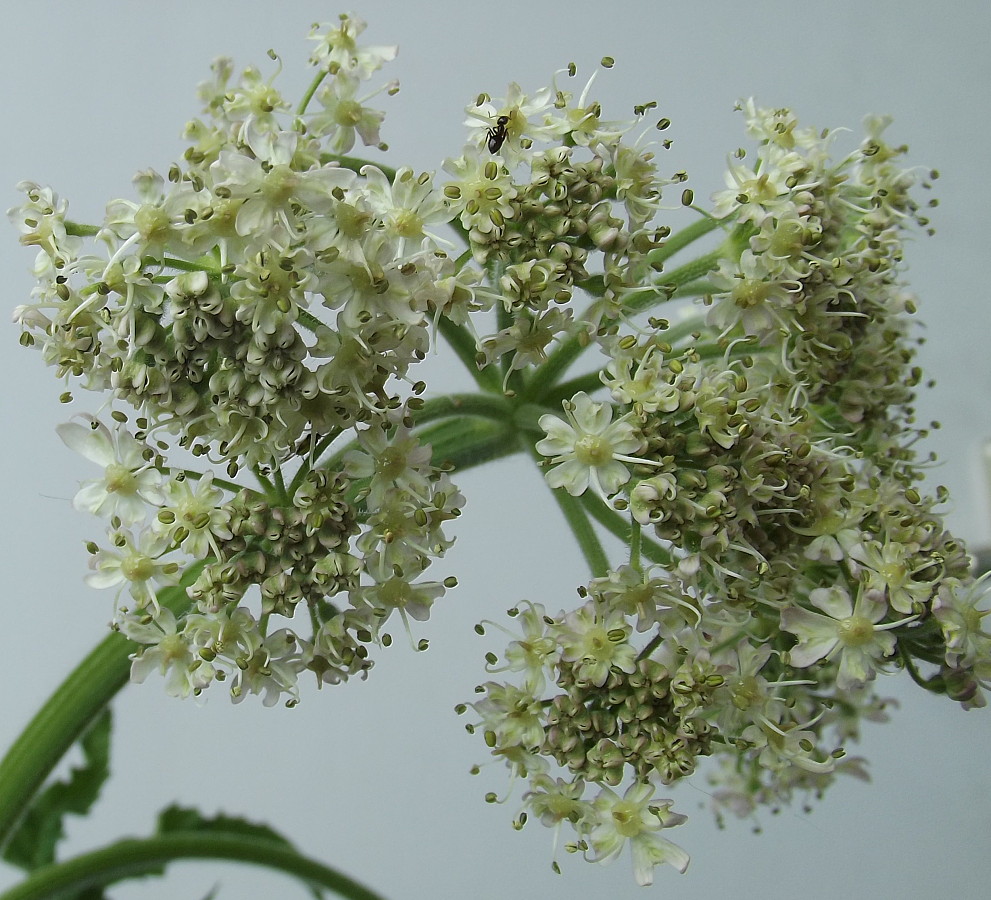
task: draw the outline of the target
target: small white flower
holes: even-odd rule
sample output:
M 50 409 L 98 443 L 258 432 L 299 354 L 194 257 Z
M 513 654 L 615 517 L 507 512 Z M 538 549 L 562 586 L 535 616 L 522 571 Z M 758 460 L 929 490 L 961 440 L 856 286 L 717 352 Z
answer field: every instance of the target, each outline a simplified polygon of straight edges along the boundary
M 380 142 L 379 130 L 386 113 L 365 106 L 365 102 L 384 90 L 394 92 L 398 89 L 398 82 L 392 82 L 360 98 L 356 96 L 360 80 L 342 73 L 321 89 L 316 98 L 324 109 L 307 117 L 311 135 L 323 138 L 328 151 L 337 154 L 346 154 L 354 147 L 356 136 L 360 136 L 365 146 L 378 146 Z
M 213 472 L 208 472 L 200 479 L 171 479 L 166 485 L 162 511 L 154 524 L 155 529 L 168 533 L 174 540 L 178 528 L 186 532 L 181 542 L 184 550 L 194 558 L 203 558 L 212 552 L 220 555 L 217 549 L 216 538 L 231 539 L 231 533 L 229 527 L 230 513 L 223 505 L 224 493 L 213 485 Z M 171 516 L 163 518 L 164 511 L 170 512 Z
M 532 141 L 554 141 L 569 130 L 567 122 L 558 115 L 554 107 L 555 93 L 549 88 L 543 88 L 531 97 L 524 94 L 519 84 L 514 82 L 509 85 L 505 102 L 495 105 L 489 100 L 467 107 L 465 125 L 476 132 L 470 141 L 481 146 L 486 145 L 489 131 L 502 115 L 508 119 L 506 126 L 507 139 L 502 152 L 518 158 L 522 155 L 520 151 L 522 137 Z
M 630 477 L 625 463 L 646 462 L 627 455 L 643 449 L 644 440 L 634 425 L 625 416 L 612 422 L 612 408 L 609 404 L 594 402 L 582 391 L 565 404 L 565 412 L 571 424 L 549 414 L 540 417 L 539 424 L 548 436 L 535 444 L 537 451 L 550 459 L 554 466 L 546 474 L 546 480 L 552 488 L 564 487 L 572 496 L 579 496 L 591 485 L 598 493 L 608 495 L 615 493 Z
M 310 57 L 311 64 L 331 70 L 337 68 L 346 72 L 354 73 L 358 78 L 366 79 L 386 62 L 393 61 L 398 51 L 398 46 L 359 46 L 356 39 L 368 27 L 365 21 L 350 14 L 341 14 L 337 28 L 324 24 L 314 24 L 308 37 L 317 43 Z
M 493 159 L 491 154 L 477 147 L 468 146 L 461 157 L 446 160 L 443 169 L 454 177 L 454 181 L 444 184 L 444 194 L 451 201 L 453 210 L 460 214 L 461 224 L 467 229 L 474 229 L 485 235 L 501 231 L 504 221 L 513 217 L 514 213 L 512 202 L 517 196 L 517 190 L 506 167 Z
M 630 674 L 636 670 L 636 649 L 627 641 L 631 630 L 621 611 L 599 612 L 591 601 L 568 615 L 561 626 L 559 640 L 562 650 L 562 660 L 574 663 L 574 675 L 577 682 L 593 684 L 600 687 L 604 684 L 611 670 L 617 669 Z
M 178 563 L 161 558 L 168 550 L 164 538 L 146 531 L 136 538 L 126 531 L 118 530 L 112 533 L 113 543 L 110 548 L 102 549 L 91 557 L 90 566 L 94 571 L 85 578 L 86 583 L 95 588 L 102 588 L 125 585 L 140 609 L 151 608 L 158 614 L 159 610 L 156 594 L 158 588 L 176 583 L 179 577 Z
M 66 445 L 91 461 L 105 468 L 103 478 L 84 482 L 73 501 L 75 509 L 106 517 L 117 516 L 125 526 L 134 525 L 144 518 L 147 506 L 158 506 L 164 501 L 161 490 L 162 476 L 144 457 L 142 444 L 127 432 L 119 428 L 111 430 L 95 419 L 87 416 L 88 426 L 73 421 L 57 426 L 56 431 Z
M 361 168 L 369 206 L 376 216 L 381 221 L 388 236 L 398 240 L 398 255 L 402 255 L 408 242 L 418 245 L 426 235 L 437 241 L 441 240 L 429 231 L 430 226 L 444 224 L 450 221 L 455 213 L 443 192 L 435 188 L 431 174 L 423 173 L 417 176 L 410 167 L 402 167 L 397 171 L 391 183 L 382 171 L 374 166 L 368 165 Z
M 786 608 L 781 614 L 781 628 L 797 636 L 800 642 L 788 652 L 789 665 L 804 669 L 823 659 L 839 658 L 838 687 L 845 690 L 861 685 L 873 679 L 882 658 L 891 656 L 895 649 L 895 638 L 886 632 L 906 620 L 879 624 L 887 612 L 887 606 L 862 587 L 854 604 L 846 590 L 838 586 L 813 590 L 809 596 L 810 602 L 823 613 L 818 613 L 798 607 Z
M 657 864 L 668 863 L 684 874 L 691 858 L 684 850 L 657 833 L 664 828 L 681 825 L 688 817 L 670 811 L 671 800 L 652 801 L 654 788 L 652 784 L 634 783 L 627 790 L 622 798 L 608 787 L 603 787 L 593 805 L 598 821 L 590 830 L 589 840 L 595 852 L 594 862 L 610 862 L 620 854 L 625 844 L 629 842 L 634 868 L 635 879 L 640 886 L 653 884 L 653 869 Z
M 940 624 L 946 644 L 946 662 L 952 666 L 964 666 L 973 665 L 991 656 L 991 634 L 985 629 L 983 619 L 991 613 L 991 608 L 981 609 L 979 605 L 988 595 L 988 579 L 986 575 L 969 585 L 963 585 L 954 579 L 941 586 L 937 597 L 933 604 L 933 614 Z
M 163 607 L 154 619 L 138 618 L 124 615 L 120 622 L 120 631 L 136 643 L 144 645 L 141 650 L 132 657 L 131 680 L 137 683 L 142 683 L 155 670 L 166 677 L 165 690 L 171 696 L 182 698 L 201 693 L 214 679 L 217 670 L 202 658 L 194 654 L 187 636 L 178 630 L 177 620 L 169 609 Z
M 481 721 L 477 727 L 483 731 L 495 752 L 505 752 L 508 748 L 517 746 L 530 750 L 537 750 L 544 740 L 544 726 L 543 703 L 529 688 L 487 681 L 483 686 L 486 697 L 470 705 L 481 717 Z

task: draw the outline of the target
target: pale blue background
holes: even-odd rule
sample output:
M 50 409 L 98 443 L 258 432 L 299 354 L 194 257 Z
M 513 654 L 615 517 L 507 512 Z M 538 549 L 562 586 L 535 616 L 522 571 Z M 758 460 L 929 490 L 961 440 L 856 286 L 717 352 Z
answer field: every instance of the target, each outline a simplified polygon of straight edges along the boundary
M 359 877 L 390 898 L 678 898 L 985 897 L 991 878 L 991 778 L 986 761 L 990 716 L 922 695 L 902 678 L 885 685 L 903 704 L 891 726 L 870 728 L 860 751 L 873 762 L 874 783 L 840 783 L 810 816 L 796 810 L 765 817 L 762 836 L 737 821 L 718 833 L 697 789 L 678 789 L 676 807 L 692 818 L 673 835 L 694 857 L 686 876 L 659 868 L 654 889 L 635 888 L 627 857 L 608 869 L 564 858 L 564 876 L 550 873 L 551 834 L 535 823 L 519 835 L 509 828 L 516 806 L 488 807 L 481 796 L 505 786 L 503 771 L 490 766 L 473 779 L 467 769 L 484 758 L 482 741 L 467 736 L 451 709 L 483 678 L 482 653 L 498 646 L 473 634 L 471 625 L 528 597 L 554 608 L 569 605 L 586 574 L 545 491 L 527 465 L 511 461 L 459 480 L 470 501 L 446 569 L 462 582 L 429 624 L 430 652 L 416 656 L 401 643 L 382 657 L 369 682 L 305 693 L 298 710 L 266 710 L 250 701 L 234 709 L 218 691 L 205 706 L 169 700 L 156 682 L 126 690 L 116 705 L 115 776 L 90 821 L 72 823 L 70 849 L 80 852 L 127 833 L 146 833 L 158 808 L 176 802 L 269 820 L 309 852 Z M 943 460 L 932 476 L 954 492 L 947 517 L 952 529 L 974 546 L 989 543 L 988 494 L 978 448 L 991 434 L 987 255 L 991 6 L 985 2 L 754 2 L 406 2 L 365 1 L 356 12 L 370 22 L 369 41 L 400 44 L 400 56 L 385 75 L 402 79 L 402 92 L 386 104 L 390 163 L 433 169 L 461 147 L 463 108 L 481 90 L 499 96 L 511 79 L 534 91 L 572 59 L 588 74 L 604 53 L 617 58 L 617 68 L 597 83 L 607 117 L 624 118 L 635 104 L 655 98 L 673 122 L 670 168 L 687 167 L 699 198 L 720 187 L 725 155 L 745 141 L 733 102 L 750 93 L 767 105 L 791 105 L 808 125 L 857 127 L 865 112 L 893 113 L 892 139 L 911 143 L 913 163 L 939 167 L 937 236 L 910 246 L 911 278 L 929 328 L 921 362 L 938 383 L 918 400 L 919 421 L 939 418 L 945 426 L 925 443 Z M 55 185 L 79 220 L 98 220 L 106 199 L 130 195 L 130 176 L 141 167 L 165 169 L 181 153 L 180 128 L 197 111 L 195 88 L 219 53 L 272 70 L 264 51 L 274 46 L 287 62 L 279 84 L 292 97 L 305 85 L 308 25 L 334 18 L 339 9 L 322 2 L 252 3 L 5 3 L 0 56 L 5 138 L 0 145 L 0 194 L 5 208 L 18 201 L 12 185 L 23 177 Z M 76 482 L 94 472 L 62 445 L 52 429 L 67 413 L 56 401 L 62 388 L 8 326 L 3 341 L 5 645 L 1 660 L 0 743 L 6 745 L 52 689 L 104 633 L 112 598 L 84 587 L 84 537 L 101 535 L 97 523 L 70 509 Z M 114 890 L 119 898 L 198 898 L 222 880 L 221 898 L 305 897 L 296 885 L 254 870 L 189 863 L 165 880 Z M 28 297 L 30 256 L 9 230 L 0 243 L 7 310 Z M 14 874 L 0 867 L 0 886 Z

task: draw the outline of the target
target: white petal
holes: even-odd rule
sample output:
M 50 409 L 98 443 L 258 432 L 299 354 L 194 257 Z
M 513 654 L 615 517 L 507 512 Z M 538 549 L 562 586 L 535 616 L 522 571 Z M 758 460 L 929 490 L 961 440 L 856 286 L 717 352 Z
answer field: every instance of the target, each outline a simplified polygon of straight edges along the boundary
M 67 422 L 57 426 L 56 431 L 59 436 L 68 447 L 93 462 L 105 467 L 116 461 L 113 442 L 109 430 L 101 424 L 97 429 L 75 422 Z

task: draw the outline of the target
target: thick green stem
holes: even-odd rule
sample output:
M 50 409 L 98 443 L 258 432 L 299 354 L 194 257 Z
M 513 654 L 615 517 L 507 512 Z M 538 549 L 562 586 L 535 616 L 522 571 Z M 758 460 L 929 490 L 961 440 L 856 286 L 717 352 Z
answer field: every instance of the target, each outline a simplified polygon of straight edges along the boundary
M 100 227 L 66 220 L 64 223 L 67 235 L 82 237 L 94 236 L 99 233 Z
M 500 395 L 484 394 L 451 394 L 428 399 L 420 410 L 414 411 L 414 420 L 418 426 L 438 419 L 468 416 L 476 416 L 503 422 L 511 421 L 513 417 L 513 405 L 508 399 Z
M 0 847 L 5 846 L 32 800 L 63 756 L 95 720 L 119 690 L 127 683 L 130 669 L 130 656 L 137 646 L 119 633 L 112 633 L 99 644 L 59 686 L 15 741 L 0 763 Z M 160 591 L 159 603 L 176 612 L 190 603 L 184 588 L 198 575 L 203 562 L 187 569 L 182 585 Z
M 145 839 L 127 839 L 69 860 L 39 869 L 24 881 L 0 896 L 0 900 L 52 900 L 59 897 L 76 897 L 84 890 L 105 885 L 131 877 L 153 874 L 163 865 L 180 859 L 220 859 L 255 864 L 287 873 L 314 887 L 326 889 L 350 900 L 382 900 L 379 895 L 343 874 L 316 861 L 301 855 L 289 847 L 251 836 L 201 832 L 177 832 Z
M 516 454 L 522 450 L 518 432 L 512 426 L 476 418 L 459 418 L 439 422 L 425 429 L 420 435 L 421 439 L 432 447 L 432 461 L 434 465 L 449 465 L 458 473 L 504 457 Z
M 0 764 L 0 847 L 5 846 L 33 798 L 65 753 L 95 720 L 118 690 L 127 682 L 130 666 L 129 656 L 136 646 L 121 634 L 111 634 L 100 643 L 79 665 L 45 703 L 10 748 Z
M 515 442 L 515 430 L 513 426 L 513 407 L 505 397 L 489 394 L 453 394 L 429 399 L 413 414 L 418 436 L 422 442 L 433 446 L 435 465 L 455 458 L 465 461 L 474 460 L 476 456 L 487 459 L 496 458 L 489 455 L 494 437 L 502 447 L 508 435 L 512 446 L 511 452 L 517 452 L 520 448 Z M 319 464 L 333 470 L 339 466 L 347 452 L 360 446 L 356 439 L 338 448 L 332 455 Z M 292 484 L 296 486 L 301 479 L 298 475 Z M 467 463 L 467 468 L 479 463 L 472 461 Z M 497 456 L 508 455 L 500 451 Z

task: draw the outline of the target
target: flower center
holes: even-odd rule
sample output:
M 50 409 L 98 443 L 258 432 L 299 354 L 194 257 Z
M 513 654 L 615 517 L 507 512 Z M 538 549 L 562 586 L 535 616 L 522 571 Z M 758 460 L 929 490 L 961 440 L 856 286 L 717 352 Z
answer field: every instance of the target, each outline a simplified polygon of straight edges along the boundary
M 423 220 L 418 214 L 411 210 L 402 210 L 395 216 L 394 225 L 396 232 L 402 237 L 409 238 L 413 238 L 422 234 L 423 228 Z
M 874 631 L 873 624 L 870 620 L 862 616 L 854 615 L 840 621 L 839 626 L 839 637 L 843 644 L 849 647 L 857 647 L 867 643 L 872 639 Z
M 354 127 L 361 121 L 362 108 L 360 104 L 352 100 L 342 100 L 338 105 L 334 117 L 337 124 L 346 127 Z
M 136 480 L 132 471 L 128 468 L 116 463 L 112 463 L 105 469 L 105 485 L 108 493 L 115 493 L 123 495 L 133 495 L 136 490 Z
M 642 829 L 638 808 L 627 802 L 619 801 L 612 811 L 612 816 L 617 832 L 628 838 L 632 838 L 638 835 Z
M 148 580 L 154 573 L 154 562 L 149 558 L 142 554 L 134 554 L 122 560 L 121 565 L 121 571 L 130 582 L 142 582 Z
M 612 459 L 612 447 L 610 442 L 598 435 L 584 435 L 575 443 L 575 457 L 583 465 L 591 467 L 603 466 Z

